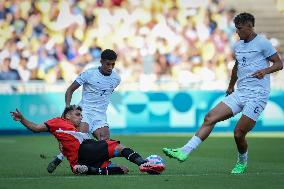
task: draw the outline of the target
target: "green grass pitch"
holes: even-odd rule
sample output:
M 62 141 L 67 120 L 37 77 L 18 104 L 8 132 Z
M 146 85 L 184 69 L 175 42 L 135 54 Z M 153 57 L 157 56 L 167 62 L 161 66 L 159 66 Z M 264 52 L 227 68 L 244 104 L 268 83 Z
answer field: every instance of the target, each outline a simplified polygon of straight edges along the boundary
M 73 188 L 120 189 L 132 189 L 147 188 L 164 189 L 203 188 L 272 188 L 283 188 L 284 184 L 284 136 L 268 137 L 248 137 L 249 147 L 249 156 L 248 171 L 246 174 L 237 176 L 228 174 L 236 161 L 236 150 L 233 137 L 224 137 L 220 136 L 214 137 L 209 137 L 190 157 L 186 162 L 180 163 L 175 160 L 165 157 L 161 151 L 162 147 L 177 147 L 182 145 L 192 136 L 178 135 L 130 135 L 124 136 L 114 135 L 113 138 L 121 141 L 121 143 L 132 148 L 145 157 L 151 154 L 158 154 L 166 161 L 166 170 L 160 175 L 149 175 L 140 173 L 137 166 L 130 163 L 122 158 L 117 158 L 113 160 L 116 163 L 123 164 L 129 167 L 130 171 L 128 175 L 112 176 L 77 176 L 72 174 L 66 159 L 53 174 L 49 174 L 46 170 L 47 165 L 54 155 L 58 153 L 58 145 L 56 140 L 51 135 L 45 136 L 0 136 L 0 189 L 13 188 L 30 189 L 34 188 L 39 189 L 69 189 Z M 48 158 L 44 159 L 40 158 L 40 154 L 44 154 Z

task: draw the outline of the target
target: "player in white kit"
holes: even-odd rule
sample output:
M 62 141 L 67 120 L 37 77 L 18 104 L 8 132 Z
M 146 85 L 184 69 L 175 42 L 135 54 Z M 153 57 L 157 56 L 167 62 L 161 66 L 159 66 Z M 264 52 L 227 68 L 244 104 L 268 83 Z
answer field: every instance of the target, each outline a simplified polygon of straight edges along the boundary
M 82 132 L 89 132 L 93 134 L 93 136 L 99 140 L 106 140 L 110 138 L 110 133 L 106 113 L 108 105 L 110 102 L 110 97 L 115 88 L 120 84 L 121 79 L 117 72 L 113 70 L 117 58 L 117 54 L 113 50 L 107 49 L 101 53 L 101 66 L 97 68 L 91 68 L 81 73 L 75 80 L 68 88 L 65 94 L 65 99 L 66 107 L 70 106 L 71 99 L 74 91 L 78 89 L 82 84 L 83 88 L 82 93 L 82 98 L 80 104 L 79 104 L 82 108 L 82 114 L 83 118 L 80 127 Z M 50 162 L 47 168 L 48 172 L 52 173 L 56 168 L 62 161 L 64 156 L 60 154 L 51 162 Z
M 168 156 L 176 159 L 182 162 L 186 160 L 191 152 L 198 147 L 198 145 L 208 137 L 213 129 L 216 123 L 230 118 L 238 113 L 242 112 L 242 115 L 235 128 L 234 132 L 234 136 L 238 152 L 238 160 L 231 172 L 233 174 L 242 174 L 247 170 L 248 148 L 247 142 L 245 138 L 247 133 L 252 130 L 260 114 L 264 109 L 269 98 L 270 88 L 270 76 L 269 74 L 283 69 L 283 64 L 277 52 L 270 42 L 264 37 L 255 33 L 253 29 L 255 20 L 253 15 L 246 13 L 241 13 L 234 18 L 235 27 L 240 39 L 233 47 L 236 61 L 232 71 L 231 79 L 227 91 L 227 95 L 222 102 L 217 105 L 205 116 L 203 124 L 195 134 L 183 147 L 174 149 L 167 148 L 163 148 L 163 152 Z M 234 86 L 237 81 L 237 88 L 234 92 Z

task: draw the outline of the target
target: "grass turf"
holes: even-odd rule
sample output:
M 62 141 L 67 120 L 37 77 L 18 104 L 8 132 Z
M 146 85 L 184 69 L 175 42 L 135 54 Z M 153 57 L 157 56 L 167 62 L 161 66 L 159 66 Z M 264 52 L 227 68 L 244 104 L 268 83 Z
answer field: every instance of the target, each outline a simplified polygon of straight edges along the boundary
M 111 176 L 77 176 L 72 174 L 66 159 L 52 175 L 46 171 L 46 167 L 49 162 L 58 152 L 58 145 L 56 140 L 51 136 L 0 136 L 0 188 L 19 188 L 23 189 L 28 188 L 49 188 L 53 189 L 72 188 L 96 188 L 100 189 L 104 188 L 127 189 L 151 188 L 170 189 L 174 188 L 178 189 L 187 188 L 282 188 L 284 184 L 284 137 L 265 138 L 259 137 L 249 137 L 249 155 L 248 172 L 243 175 L 229 175 L 230 171 L 236 161 L 236 148 L 232 137 L 210 137 L 201 145 L 199 149 L 192 153 L 189 159 L 185 163 L 180 163 L 163 155 L 161 149 L 163 147 L 177 147 L 182 145 L 188 140 L 190 136 L 151 135 L 145 135 L 121 136 L 115 135 L 113 139 L 119 139 L 121 143 L 132 148 L 145 157 L 151 154 L 158 154 L 165 160 L 167 168 L 161 175 L 149 175 L 140 173 L 136 165 L 134 165 L 122 158 L 117 158 L 112 161 L 118 164 L 123 164 L 129 167 L 130 171 L 129 175 Z M 40 158 L 40 154 L 46 155 L 46 159 Z

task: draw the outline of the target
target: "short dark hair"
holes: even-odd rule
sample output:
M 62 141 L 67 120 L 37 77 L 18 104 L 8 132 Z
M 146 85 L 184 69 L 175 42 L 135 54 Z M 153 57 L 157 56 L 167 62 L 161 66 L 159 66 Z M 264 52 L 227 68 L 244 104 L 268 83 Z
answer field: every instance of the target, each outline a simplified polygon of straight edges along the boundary
M 114 51 L 110 49 L 108 49 L 104 50 L 101 54 L 101 59 L 108 60 L 116 60 L 117 59 L 117 55 Z
M 235 25 L 244 24 L 249 23 L 247 22 L 251 22 L 254 28 L 255 20 L 255 19 L 253 15 L 249 13 L 244 12 L 239 14 L 234 18 L 234 21 Z
M 63 113 L 62 116 L 64 118 L 66 118 L 66 114 L 70 111 L 77 110 L 82 111 L 82 108 L 80 106 L 76 105 L 73 105 L 69 106 L 65 108 Z

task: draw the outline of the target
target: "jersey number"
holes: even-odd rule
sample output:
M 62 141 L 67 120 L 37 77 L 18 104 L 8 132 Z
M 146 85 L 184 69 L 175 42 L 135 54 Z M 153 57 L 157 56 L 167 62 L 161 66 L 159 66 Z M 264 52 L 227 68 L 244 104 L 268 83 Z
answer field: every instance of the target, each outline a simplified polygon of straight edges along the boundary
M 102 90 L 102 93 L 99 95 L 102 96 L 105 94 L 106 90 Z

